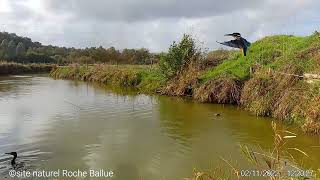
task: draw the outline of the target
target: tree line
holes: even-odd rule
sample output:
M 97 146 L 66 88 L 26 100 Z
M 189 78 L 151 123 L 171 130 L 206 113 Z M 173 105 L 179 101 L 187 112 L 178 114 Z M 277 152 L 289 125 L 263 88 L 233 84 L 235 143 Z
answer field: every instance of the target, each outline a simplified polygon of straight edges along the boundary
M 62 47 L 55 46 L 49 45 L 43 45 L 39 42 L 33 42 L 29 37 L 23 37 L 19 36 L 14 33 L 0 32 L 0 60 L 4 60 L 17 62 L 22 63 L 50 63 L 65 64 L 74 63 L 89 64 L 98 63 L 121 64 L 150 64 L 157 63 L 159 60 L 160 54 L 152 53 L 147 49 L 143 48 L 137 49 L 128 49 L 118 50 L 113 47 L 107 48 L 101 47 L 92 47 L 83 49 Z

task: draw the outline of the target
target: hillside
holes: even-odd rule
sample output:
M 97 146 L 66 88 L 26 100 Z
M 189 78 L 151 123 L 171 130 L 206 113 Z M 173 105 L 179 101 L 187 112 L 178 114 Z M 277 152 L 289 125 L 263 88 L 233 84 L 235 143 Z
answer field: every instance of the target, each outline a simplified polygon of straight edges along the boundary
M 266 37 L 252 44 L 247 57 L 243 57 L 240 53 L 236 53 L 219 65 L 201 73 L 199 78 L 202 82 L 195 97 L 204 102 L 214 102 L 211 97 L 221 94 L 219 98 L 232 99 L 232 102 L 236 102 L 257 115 L 262 116 L 271 116 L 281 120 L 301 124 L 304 130 L 311 133 L 320 133 L 320 84 L 318 80 L 310 81 L 303 76 L 306 73 L 320 74 L 320 42 L 319 33 L 315 32 L 312 36 L 302 37 L 279 35 Z M 228 92 L 221 93 L 219 88 L 210 93 L 202 92 L 210 87 L 211 91 L 219 84 Z M 227 85 L 222 86 L 221 83 Z M 227 98 L 223 96 L 230 96 Z
M 286 65 L 291 64 L 300 68 L 304 72 L 308 72 L 319 71 L 320 62 L 320 39 L 318 33 L 314 33 L 316 34 L 310 36 L 304 37 L 300 37 L 283 35 L 279 35 L 266 37 L 253 43 L 249 49 L 249 53 L 246 57 L 240 56 L 242 54 L 236 53 L 230 58 L 224 62 L 220 65 L 205 73 L 202 77 L 204 79 L 210 79 L 218 76 L 224 74 L 228 74 L 238 78 L 244 80 L 249 78 L 249 72 L 250 67 L 263 68 L 270 68 L 274 70 L 279 70 Z

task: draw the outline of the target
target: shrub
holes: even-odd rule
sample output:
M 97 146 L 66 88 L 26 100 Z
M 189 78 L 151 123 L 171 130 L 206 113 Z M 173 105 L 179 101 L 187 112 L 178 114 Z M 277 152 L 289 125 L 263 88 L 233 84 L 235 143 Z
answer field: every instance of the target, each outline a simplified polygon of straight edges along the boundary
M 167 54 L 162 54 L 160 58 L 160 62 L 159 63 L 161 72 L 162 72 L 167 79 L 169 79 L 175 76 L 191 62 L 198 59 L 201 55 L 200 51 L 196 46 L 195 39 L 193 39 L 190 35 L 184 34 L 182 39 L 179 43 L 173 42 L 173 44 L 171 45 Z

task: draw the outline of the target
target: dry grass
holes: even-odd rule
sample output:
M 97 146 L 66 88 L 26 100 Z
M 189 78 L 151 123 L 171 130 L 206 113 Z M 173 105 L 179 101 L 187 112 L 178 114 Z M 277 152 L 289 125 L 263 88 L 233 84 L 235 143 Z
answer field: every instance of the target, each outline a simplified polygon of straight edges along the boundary
M 24 64 L 9 62 L 4 61 L 0 61 L 0 75 L 18 74 L 29 73 L 39 73 L 50 72 L 54 67 L 55 69 L 55 65 L 41 64 Z
M 296 134 L 286 130 L 280 129 L 275 122 L 272 122 L 272 127 L 274 135 L 274 140 L 273 147 L 270 152 L 266 153 L 254 151 L 246 146 L 242 146 L 241 149 L 243 153 L 251 163 L 253 163 L 257 169 L 262 171 L 265 170 L 272 170 L 273 172 L 277 172 L 277 176 L 270 176 L 267 178 L 271 180 L 282 179 L 293 179 L 298 177 L 288 177 L 288 170 L 298 170 L 302 171 L 295 163 L 296 161 L 292 153 L 295 152 L 299 153 L 309 159 L 309 155 L 302 150 L 295 147 L 290 147 L 287 145 L 289 140 L 297 137 Z M 309 178 L 314 178 L 312 177 L 306 177 Z
M 257 115 L 262 116 L 272 116 L 278 119 L 283 120 L 292 120 L 293 116 L 300 112 L 300 109 L 306 97 L 304 93 L 308 90 L 307 84 L 302 82 L 300 76 L 298 75 L 302 75 L 302 72 L 300 68 L 292 65 L 288 65 L 278 71 L 266 70 L 261 70 L 254 74 L 253 78 L 246 82 L 242 92 L 241 100 L 241 104 L 247 109 L 253 112 Z M 295 74 L 299 76 L 288 75 L 289 74 Z M 286 71 L 286 74 L 281 73 Z
M 280 75 L 280 77 L 277 77 L 277 72 L 274 76 L 275 81 L 274 94 L 274 99 L 276 103 L 273 105 L 272 112 L 273 117 L 285 121 L 285 120 L 294 121 L 302 121 L 305 107 L 308 100 L 308 93 L 309 89 L 308 84 L 303 81 L 300 77 L 287 75 Z M 288 72 L 291 74 L 302 75 L 303 73 L 301 69 L 297 67 L 290 65 L 280 70 L 283 72 Z
M 198 88 L 201 83 L 200 81 L 200 77 L 204 71 L 208 69 L 218 65 L 228 58 L 234 53 L 233 51 L 223 50 L 214 50 L 216 51 L 212 51 L 207 54 L 202 56 L 196 60 L 193 61 L 189 64 L 181 71 L 174 77 L 167 82 L 165 86 L 161 89 L 161 94 L 165 95 L 174 96 L 193 96 L 195 92 L 195 89 Z
M 192 96 L 194 92 L 194 89 L 198 86 L 199 82 L 198 76 L 199 78 L 200 72 L 199 67 L 198 67 L 192 63 L 187 68 L 175 77 L 168 82 L 167 83 L 165 87 L 161 89 L 161 94 L 173 96 Z
M 218 65 L 230 57 L 233 52 L 234 51 L 222 50 L 216 50 L 210 52 L 205 56 L 202 58 L 198 58 L 197 60 L 193 61 L 186 67 L 182 70 L 174 77 L 168 81 L 165 87 L 161 89 L 161 94 L 173 96 L 193 96 L 194 94 L 195 89 L 199 86 L 200 82 L 199 78 L 203 72 L 204 71 L 209 68 L 211 68 Z
M 274 141 L 272 149 L 267 153 L 262 150 L 256 151 L 249 147 L 245 145 L 240 145 L 240 149 L 245 158 L 251 163 L 254 167 L 255 172 L 268 172 L 264 178 L 272 180 L 289 179 L 315 179 L 319 176 L 320 170 L 314 171 L 307 170 L 303 172 L 310 172 L 311 176 L 305 177 L 290 177 L 287 170 L 298 170 L 302 172 L 303 170 L 298 167 L 295 163 L 296 160 L 292 154 L 296 152 L 308 158 L 309 158 L 308 154 L 302 150 L 295 147 L 290 147 L 288 144 L 289 140 L 297 137 L 297 135 L 289 131 L 279 128 L 275 122 L 272 122 L 272 125 Z M 217 174 L 216 170 L 210 173 L 203 172 L 194 170 L 192 177 L 186 179 L 194 180 L 207 179 L 211 180 L 216 179 L 223 179 L 221 175 L 225 176 L 225 174 L 220 171 Z M 245 179 L 250 177 L 241 174 L 241 169 L 225 159 L 221 158 L 231 169 L 231 175 L 230 179 Z M 223 171 L 228 172 L 226 169 Z
M 267 74 L 258 72 L 254 77 L 247 82 L 246 82 L 242 91 L 241 99 L 241 103 L 244 107 L 250 111 L 254 112 L 257 115 L 263 116 L 267 116 L 271 114 L 271 107 L 273 102 L 271 97 L 272 97 L 272 88 L 273 83 L 272 80 Z
M 306 118 L 305 122 L 303 126 L 303 130 L 308 133 L 315 134 L 320 134 L 320 96 L 316 96 L 318 97 L 314 97 L 310 103 L 306 111 Z
M 193 171 L 193 176 L 189 178 L 185 178 L 185 180 L 214 180 L 217 178 L 213 178 L 215 177 L 209 174 L 209 173 L 198 171 L 195 169 Z
M 136 88 L 144 92 L 154 92 L 163 85 L 164 79 L 160 74 L 157 67 L 150 66 L 132 65 L 123 65 L 119 66 L 109 65 L 103 65 L 103 64 L 86 67 L 87 66 L 81 66 L 74 64 L 66 67 L 60 67 L 54 70 L 50 73 L 51 77 L 61 79 L 67 79 L 88 81 L 101 83 L 102 84 L 107 84 L 115 86 Z
M 304 108 L 306 104 L 306 98 L 304 93 L 302 90 L 294 88 L 290 88 L 282 94 L 274 105 L 273 108 L 273 117 L 274 117 L 280 120 L 284 121 L 292 119 L 293 120 L 299 121 L 303 118 Z
M 306 132 L 312 134 L 320 134 L 320 105 L 319 96 L 320 92 L 319 87 L 314 88 L 313 86 L 304 81 L 298 76 L 294 76 L 283 74 L 278 71 L 266 71 L 261 70 L 255 74 L 253 78 L 246 82 L 241 95 L 241 104 L 247 109 L 260 116 L 271 116 L 280 120 L 294 122 L 303 125 L 302 129 Z M 279 71 L 291 74 L 302 75 L 303 73 L 299 67 L 289 65 Z
M 239 104 L 240 100 L 241 91 L 242 87 L 242 83 L 238 80 L 234 78 L 224 77 L 220 77 L 220 78 L 213 80 L 207 82 L 203 84 L 198 88 L 195 91 L 194 97 L 197 101 L 201 102 L 212 103 L 235 104 Z
M 105 84 L 109 84 L 118 85 L 124 87 L 133 87 L 137 86 L 140 82 L 141 81 L 141 77 L 139 73 L 139 70 L 132 68 L 133 69 L 119 68 L 113 66 L 105 65 L 97 65 L 89 67 L 76 65 L 71 65 L 67 67 L 61 67 L 52 71 L 50 75 L 55 78 L 66 79 L 74 79 L 83 80 L 102 83 Z

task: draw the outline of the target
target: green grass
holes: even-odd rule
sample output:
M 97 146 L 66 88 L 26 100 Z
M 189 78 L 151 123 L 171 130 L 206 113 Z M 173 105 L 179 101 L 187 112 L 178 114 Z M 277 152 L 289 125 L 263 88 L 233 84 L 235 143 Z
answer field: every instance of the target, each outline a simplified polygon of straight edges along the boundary
M 240 79 L 245 79 L 249 77 L 249 71 L 251 63 L 245 60 L 243 57 L 238 57 L 240 58 L 230 59 L 229 59 L 225 61 L 221 64 L 206 72 L 200 77 L 201 79 L 207 81 L 205 80 L 213 79 L 219 76 L 226 76 L 224 75 L 237 77 Z
M 150 69 L 146 69 L 142 71 L 141 72 L 141 82 L 138 87 L 138 88 L 144 92 L 153 92 L 164 85 L 166 81 L 165 77 L 162 75 L 158 67 L 157 67 Z
M 263 68 L 271 68 L 277 70 L 286 65 L 290 63 L 300 66 L 306 71 L 312 71 L 315 65 L 313 60 L 309 57 L 300 58 L 299 53 L 303 53 L 309 49 L 315 48 L 319 46 L 319 38 L 316 34 L 309 36 L 305 37 L 301 37 L 284 35 L 279 35 L 266 37 L 253 43 L 249 49 L 247 56 L 245 58 L 240 52 L 236 52 L 233 56 L 219 65 L 203 73 L 201 79 L 205 81 L 218 77 L 222 75 L 228 75 L 236 77 L 242 80 L 247 80 L 250 76 L 250 67 L 257 65 L 261 66 Z

